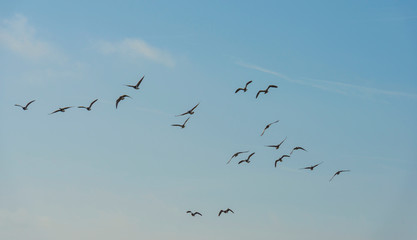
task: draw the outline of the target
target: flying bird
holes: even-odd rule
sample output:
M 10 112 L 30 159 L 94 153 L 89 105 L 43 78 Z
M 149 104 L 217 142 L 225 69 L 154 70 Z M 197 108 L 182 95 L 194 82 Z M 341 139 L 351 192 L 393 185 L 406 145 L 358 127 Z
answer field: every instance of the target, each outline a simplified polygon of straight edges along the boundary
M 276 121 L 271 123 L 267 125 L 266 126 L 261 134 L 262 137 L 265 132 L 271 125 L 276 123 L 280 121 L 278 120 Z
M 119 97 L 116 101 L 116 109 L 117 109 L 119 102 L 123 100 L 127 97 L 131 98 L 131 97 L 127 95 L 123 95 Z
M 127 85 L 125 86 L 131 87 L 137 90 L 139 89 L 139 85 L 140 85 L 144 78 L 144 75 L 138 82 L 136 85 Z
M 79 108 L 84 108 L 88 111 L 92 111 L 91 110 L 92 105 L 99 99 L 95 99 L 93 102 L 92 101 L 88 107 L 82 106 L 77 107 Z
M 250 163 L 250 158 L 256 153 L 254 152 L 250 154 L 247 159 L 239 161 L 238 164 L 240 164 L 244 162 L 249 163 Z
M 231 160 L 235 157 L 236 157 L 240 154 L 250 152 L 248 151 L 240 151 L 242 152 L 238 152 L 232 155 L 232 156 L 227 163 L 228 164 L 229 164 Z
M 220 210 L 218 214 L 219 217 L 222 213 L 226 213 L 227 214 L 229 212 L 235 213 L 229 208 L 225 210 Z
M 244 92 L 248 91 L 247 90 L 247 86 L 251 83 L 252 83 L 252 81 L 248 81 L 250 82 L 247 82 L 244 88 L 239 88 L 234 92 L 237 93 L 242 90 Z
M 194 214 L 192 211 L 188 211 L 185 213 L 190 213 L 192 217 L 193 216 L 194 218 L 195 215 L 199 215 L 202 216 L 202 214 L 198 212 L 194 212 Z
M 284 137 L 286 138 L 277 145 L 268 145 L 265 147 L 272 147 L 276 149 L 277 151 L 279 149 L 282 144 L 287 138 L 288 137 Z
M 178 124 L 173 124 L 170 126 L 177 126 L 183 128 L 185 128 L 185 125 L 190 118 L 190 117 L 185 120 L 185 121 L 182 125 Z
M 284 155 L 282 156 L 278 159 L 275 161 L 275 167 L 277 167 L 277 163 L 279 162 L 283 162 L 283 158 L 287 157 L 291 157 L 288 155 Z
M 72 108 L 72 106 L 68 107 L 60 108 L 59 109 L 49 114 L 49 115 L 59 112 L 66 112 L 64 111 L 70 108 Z
M 294 151 L 299 150 L 308 151 L 302 147 L 300 147 L 296 146 L 298 147 L 294 147 L 290 154 L 291 156 L 293 152 Z
M 329 181 L 329 182 L 332 181 L 333 178 L 337 175 L 338 175 L 343 172 L 350 172 L 350 170 L 340 170 L 338 171 L 337 171 Z
M 28 106 L 36 100 L 33 100 L 31 101 L 24 106 L 18 105 L 20 104 L 15 104 L 15 106 L 18 106 L 22 108 L 23 110 L 27 110 Z
M 278 86 L 274 85 L 270 85 L 264 90 L 259 90 L 256 96 L 257 99 L 259 95 L 262 91 L 264 94 L 267 94 L 270 88 L 278 88 Z
M 300 170 L 304 169 L 308 169 L 312 171 L 313 169 L 314 171 L 314 168 L 318 166 L 324 162 L 321 162 L 319 163 L 308 167 L 300 168 Z
M 181 116 L 185 116 L 183 115 L 190 114 L 190 115 L 194 114 L 194 110 L 196 109 L 199 104 L 198 102 L 198 104 L 193 107 L 193 108 L 182 114 L 178 115 L 176 115 L 176 117 Z

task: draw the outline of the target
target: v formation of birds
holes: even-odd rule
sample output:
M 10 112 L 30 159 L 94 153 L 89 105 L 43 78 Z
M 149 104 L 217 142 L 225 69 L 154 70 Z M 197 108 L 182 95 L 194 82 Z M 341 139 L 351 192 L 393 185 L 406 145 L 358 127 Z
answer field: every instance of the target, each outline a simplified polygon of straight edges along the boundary
M 175 123 L 170 126 L 178 127 L 182 129 L 185 128 L 187 123 L 195 112 L 200 103 L 198 103 L 190 109 L 180 114 L 176 115 L 176 117 L 189 116 L 183 123 Z M 240 160 L 237 164 L 239 165 L 244 163 L 248 164 L 252 161 L 249 160 L 255 155 L 255 152 L 251 152 L 247 150 L 234 153 L 231 157 L 225 164 L 228 164 L 235 158 L 243 154 L 250 153 L 245 159 Z M 295 146 L 289 154 L 284 154 L 279 158 L 274 161 L 275 169 L 280 161 L 282 163 L 285 158 L 290 158 L 293 153 L 300 150 L 307 152 L 306 148 L 299 146 Z M 271 88 L 279 88 L 275 85 L 269 85 L 263 90 L 259 90 L 254 98 L 258 98 L 261 93 L 267 94 Z M 235 90 L 235 94 L 241 92 L 245 93 L 248 91 L 248 87 L 253 81 L 248 81 L 243 88 L 239 88 Z M 275 145 L 267 145 L 264 147 L 272 148 L 275 150 L 279 150 L 282 144 L 286 141 L 287 137 L 285 137 L 281 142 Z M 278 120 L 272 122 L 267 124 L 261 132 L 260 136 L 263 136 L 268 129 L 273 125 L 278 123 L 280 121 Z M 116 99 L 115 104 L 116 109 L 117 109 L 121 101 L 127 98 L 132 98 L 128 95 L 121 95 Z M 15 106 L 22 108 L 23 111 L 29 110 L 30 105 L 36 101 L 32 100 L 25 105 L 14 104 Z M 99 99 L 95 99 L 87 106 L 78 106 L 78 108 L 82 108 L 88 110 L 86 111 L 91 111 L 93 106 Z M 144 76 L 134 85 L 130 85 L 126 84 L 125 86 L 138 90 L 145 76 Z M 68 106 L 66 107 L 61 107 L 54 111 L 48 114 L 53 114 L 63 112 L 75 106 Z M 324 162 L 321 162 L 307 167 L 300 168 L 300 170 L 308 170 L 312 171 Z M 330 183 L 333 179 L 333 178 L 345 172 L 349 172 L 351 171 L 346 169 L 344 170 L 337 170 L 332 176 L 329 181 Z M 234 213 L 233 209 L 227 208 L 227 209 L 218 211 L 219 218 L 223 214 Z M 197 216 L 202 216 L 204 215 L 197 211 L 193 212 L 189 210 L 185 212 L 193 217 Z

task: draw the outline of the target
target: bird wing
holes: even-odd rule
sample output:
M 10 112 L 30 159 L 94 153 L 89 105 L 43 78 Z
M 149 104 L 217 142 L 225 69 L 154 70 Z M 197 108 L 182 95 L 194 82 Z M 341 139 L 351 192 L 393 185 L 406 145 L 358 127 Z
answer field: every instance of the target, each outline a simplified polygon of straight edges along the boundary
M 56 110 L 53 112 L 48 115 L 50 115 L 56 113 L 60 111 L 60 109 Z
M 61 108 L 61 110 L 65 110 L 73 107 L 70 107 L 72 106 L 68 107 Z
M 116 101 L 116 110 L 117 108 L 119 103 L 123 98 L 123 96 L 120 96 Z
M 281 145 L 287 138 L 286 136 L 284 140 L 280 142 L 279 146 L 281 146 Z
M 258 97 L 261 92 L 266 92 L 264 90 L 260 90 L 260 92 L 259 90 L 256 96 L 257 99 Z
M 182 127 L 182 125 L 178 124 L 173 124 L 170 126 L 175 126 Z
M 250 81 L 248 81 L 245 86 L 246 89 L 247 87 L 251 82 L 252 84 L 252 80 Z
M 350 170 L 340 170 L 340 172 L 350 172 Z
M 78 106 L 78 108 L 83 108 L 87 109 L 87 107 L 83 106 Z
M 256 153 L 254 152 L 249 155 L 247 160 L 248 160 Z
M 139 86 L 144 78 L 144 75 L 138 82 L 135 87 L 139 87 Z
M 274 148 L 278 145 L 266 145 L 266 147 L 274 147 Z
M 242 164 L 241 163 L 246 161 L 247 160 L 242 160 L 238 162 L 238 164 Z
M 314 168 L 318 166 L 324 162 L 321 162 L 317 164 L 313 166 L 312 167 Z
M 24 107 L 18 104 L 15 104 L 15 106 L 20 106 L 18 107 L 24 108 Z
M 277 120 L 273 122 L 267 125 L 269 125 L 269 126 L 273 124 L 277 123 L 281 120 Z
M 34 102 L 36 100 L 33 100 L 28 103 L 27 104 L 25 107 L 27 108 L 30 104 Z
M 186 213 L 193 213 L 191 211 L 187 211 Z
M 193 214 L 202 216 L 202 214 L 198 212 L 196 212 Z
M 186 119 L 183 125 L 185 125 L 187 123 L 190 118 L 190 117 Z
M 188 111 L 191 112 L 196 108 L 198 108 L 196 107 L 200 104 L 198 102 L 198 104 L 194 106 L 191 110 Z
M 278 158 L 275 162 L 275 169 L 277 165 L 277 164 L 279 161 L 279 160 Z
M 261 134 L 262 137 L 264 133 L 268 127 L 265 127 L 262 133 Z
M 229 207 L 226 211 L 230 211 L 230 212 L 234 213 L 233 210 L 232 211 Z
M 184 113 L 179 115 L 176 115 L 176 117 L 181 116 L 183 116 L 189 113 L 187 112 Z
M 93 107 L 91 106 L 99 99 L 95 99 L 94 101 L 90 103 L 89 108 Z
M 268 90 L 271 88 L 278 88 L 278 86 L 274 85 L 270 85 L 267 87 L 267 91 Z
M 241 90 L 245 90 L 243 88 L 239 88 L 234 92 L 236 93 L 240 91 Z
M 135 86 L 133 85 L 124 85 L 130 87 L 135 88 Z
M 329 181 L 329 182 L 337 175 L 337 171 Z
M 221 210 L 220 210 L 218 214 L 219 217 L 221 214 L 222 213 L 225 211 Z

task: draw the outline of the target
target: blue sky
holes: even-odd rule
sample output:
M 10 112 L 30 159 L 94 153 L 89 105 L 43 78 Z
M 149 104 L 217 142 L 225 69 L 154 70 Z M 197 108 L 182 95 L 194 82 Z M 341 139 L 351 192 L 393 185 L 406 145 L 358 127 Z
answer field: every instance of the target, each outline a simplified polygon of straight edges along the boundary
M 259 2 L 223 1 L 191 2 L 146 1 L 105 2 L 10 1 L 0 3 L 0 179 L 0 239 L 19 239 L 100 239 L 300 239 L 415 239 L 417 219 L 416 163 L 417 115 L 415 110 L 417 101 L 417 3 L 410 1 L 266 1 Z M 236 165 L 241 156 L 226 165 L 232 153 L 245 150 L 256 152 L 249 165 Z M 184 130 L 169 126 L 186 120 L 175 116 L 197 104 L 201 103 Z M 73 108 L 64 113 L 47 115 L 59 107 L 86 105 L 99 98 L 91 112 Z M 273 161 L 296 146 L 304 146 L 309 152 L 296 152 L 275 169 Z M 280 86 L 255 100 L 256 92 L 270 84 Z M 246 93 L 233 94 L 235 90 L 250 80 L 254 81 Z M 136 91 L 123 85 L 136 83 L 145 74 L 141 89 Z M 350 173 L 342 174 L 329 183 L 330 177 L 339 169 L 351 169 Z M 115 101 L 121 94 L 129 94 L 133 99 L 125 99 L 115 110 Z M 276 144 L 286 137 L 286 141 L 279 150 L 267 149 L 265 145 Z M 27 112 L 13 105 L 23 104 L 36 98 Z M 232 208 L 236 213 L 217 217 L 218 210 Z M 187 210 L 200 211 L 204 217 L 191 217 L 185 214 Z M 298 169 L 324 161 L 312 172 Z M 259 136 L 265 125 L 279 119 L 263 136 Z

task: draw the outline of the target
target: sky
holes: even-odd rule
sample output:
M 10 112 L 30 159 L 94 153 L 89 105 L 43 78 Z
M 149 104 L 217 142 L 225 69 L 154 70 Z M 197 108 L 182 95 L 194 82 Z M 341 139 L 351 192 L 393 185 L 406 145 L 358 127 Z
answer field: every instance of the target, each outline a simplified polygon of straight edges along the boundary
M 16 0 L 0 2 L 0 239 L 16 240 L 89 239 L 111 240 L 160 239 L 339 239 L 416 239 L 417 235 L 417 147 L 417 80 L 417 3 L 413 1 L 160 1 L 30 1 Z M 175 117 L 200 103 L 183 130 L 170 125 L 183 123 L 187 117 Z M 255 152 L 249 164 L 236 164 L 248 155 L 243 154 L 226 164 L 232 155 L 239 151 Z M 296 151 L 275 168 L 274 161 L 296 146 L 303 146 L 307 151 Z M 279 86 L 256 98 L 256 93 L 271 84 Z M 134 84 L 144 75 L 139 91 L 129 88 L 125 84 Z M 281 141 L 288 137 L 279 150 L 264 147 Z M 98 98 L 91 111 L 75 107 L 88 104 Z M 14 104 L 23 104 L 35 99 L 26 112 Z M 63 113 L 49 114 L 64 106 L 76 106 Z M 114 102 L 122 94 L 132 96 L 120 102 L 117 110 Z M 247 92 L 233 93 L 252 79 Z M 217 217 L 219 210 L 230 208 L 235 212 Z M 337 176 L 329 182 L 335 172 L 344 168 L 351 171 Z M 185 214 L 188 210 L 202 212 L 202 217 Z M 314 171 L 299 169 L 321 163 Z M 265 125 L 279 120 L 260 136 Z

